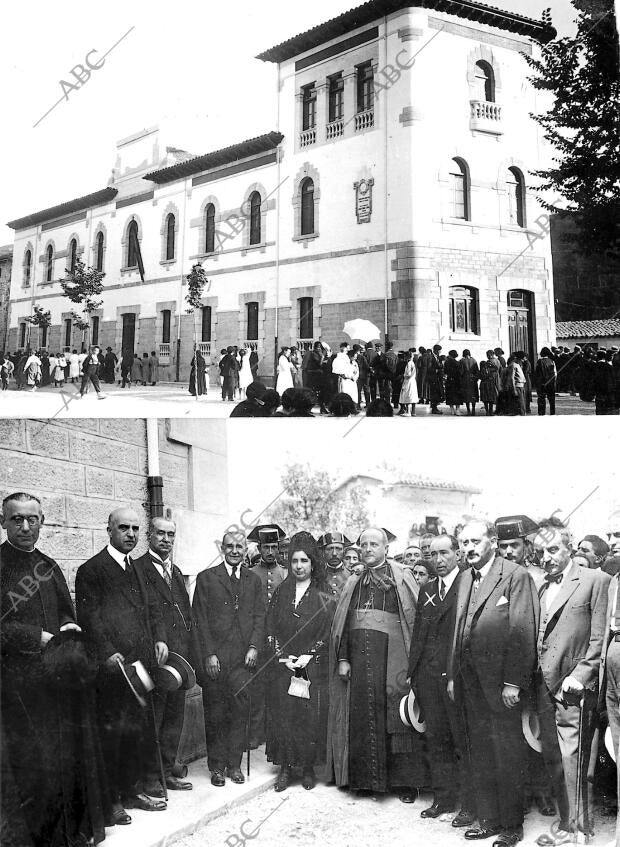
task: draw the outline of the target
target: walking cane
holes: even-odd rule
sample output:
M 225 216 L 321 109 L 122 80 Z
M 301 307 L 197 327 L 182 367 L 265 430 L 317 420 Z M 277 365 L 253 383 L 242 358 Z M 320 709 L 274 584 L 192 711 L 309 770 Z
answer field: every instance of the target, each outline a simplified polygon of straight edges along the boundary
M 575 822 L 574 843 L 578 843 L 580 818 L 581 818 L 580 809 L 583 801 L 584 824 L 583 828 L 585 844 L 590 844 L 589 819 L 589 813 L 587 799 L 587 785 L 583 786 L 583 764 L 584 766 L 583 746 L 585 696 L 582 696 L 579 701 L 579 714 L 577 764 L 577 769 L 575 793 L 575 812 L 576 818 Z M 583 794 L 584 786 L 586 794 Z M 586 821 L 586 812 L 588 818 Z
M 155 740 L 160 771 L 160 776 L 165 800 L 168 801 L 168 795 L 164 768 L 159 737 L 159 733 L 156 722 L 155 711 L 152 692 L 147 696 L 150 702 L 151 714 L 153 725 L 154 740 Z
M 252 697 L 250 692 L 249 697 L 249 704 L 248 719 L 246 725 L 246 735 L 247 757 L 247 775 L 248 781 L 250 778 L 250 739 L 251 727 L 252 705 Z

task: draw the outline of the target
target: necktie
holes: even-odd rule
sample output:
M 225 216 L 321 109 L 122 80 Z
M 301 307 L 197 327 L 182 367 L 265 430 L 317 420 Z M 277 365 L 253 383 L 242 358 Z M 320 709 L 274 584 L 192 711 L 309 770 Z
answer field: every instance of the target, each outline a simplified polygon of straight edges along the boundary
M 564 575 L 563 571 L 555 574 L 545 574 L 545 582 L 548 587 L 551 583 L 561 584 Z
M 441 601 L 443 601 L 445 597 L 446 590 L 445 589 L 445 585 L 444 581 L 440 577 L 439 582 L 439 597 Z
M 481 575 L 479 571 L 474 568 L 471 569 L 473 583 L 472 584 L 472 593 L 476 593 L 480 585 L 481 579 Z
M 170 590 L 172 587 L 172 567 L 171 562 L 163 562 L 164 578 Z
M 611 622 L 612 628 L 616 631 L 620 629 L 620 588 L 617 587 L 616 600 L 615 608 L 613 617 Z
M 132 562 L 128 555 L 126 555 L 124 559 L 125 569 L 126 573 L 130 573 L 132 569 Z

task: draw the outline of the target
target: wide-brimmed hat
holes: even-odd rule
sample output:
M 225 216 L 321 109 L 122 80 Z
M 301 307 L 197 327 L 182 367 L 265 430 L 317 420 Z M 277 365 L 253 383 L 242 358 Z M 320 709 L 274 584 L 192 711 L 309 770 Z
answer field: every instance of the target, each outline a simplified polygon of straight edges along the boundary
M 539 717 L 535 709 L 530 706 L 525 706 L 522 712 L 522 729 L 525 740 L 532 749 L 539 753 L 543 752 L 540 738 L 540 722 Z
M 70 629 L 58 633 L 49 641 L 42 654 L 42 664 L 47 677 L 52 684 L 59 689 L 69 689 L 74 690 L 86 688 L 93 684 L 98 674 L 99 662 L 95 646 L 91 640 L 81 631 Z
M 400 700 L 399 712 L 401 720 L 404 725 L 413 729 L 420 733 L 426 732 L 426 724 L 421 713 L 421 709 L 413 691 L 411 691 Z
M 151 675 L 155 685 L 159 690 L 169 692 L 181 689 L 188 690 L 194 687 L 196 683 L 196 677 L 194 669 L 186 659 L 179 654 L 174 652 L 169 652 L 166 662 L 152 671 Z
M 154 690 L 155 686 L 151 677 L 142 662 L 138 660 L 132 663 L 124 663 L 118 659 L 117 660 L 119 667 L 132 693 L 140 705 L 144 708 L 147 706 L 146 695 Z

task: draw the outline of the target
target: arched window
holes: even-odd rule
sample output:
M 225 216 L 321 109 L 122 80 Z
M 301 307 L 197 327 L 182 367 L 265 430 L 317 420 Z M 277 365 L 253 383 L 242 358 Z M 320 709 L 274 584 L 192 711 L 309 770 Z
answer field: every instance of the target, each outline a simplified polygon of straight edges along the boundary
M 475 288 L 465 287 L 450 287 L 449 294 L 450 326 L 450 331 L 456 333 L 463 333 L 478 334 L 478 293 Z
M 210 306 L 206 306 L 202 308 L 201 337 L 201 342 L 212 342 L 211 333 L 212 311 Z
M 525 181 L 522 173 L 517 167 L 512 167 L 508 169 L 507 181 L 508 203 L 508 220 L 511 226 L 526 227 L 525 204 Z
M 47 249 L 46 272 L 46 281 L 50 283 L 53 279 L 53 265 L 54 253 L 52 245 L 49 245 Z
M 205 253 L 211 253 L 215 252 L 215 207 L 213 203 L 209 203 L 206 208 L 205 217 L 205 232 L 206 236 L 205 241 Z
M 170 342 L 171 318 L 171 310 L 167 309 L 162 310 L 162 343 L 169 344 Z
M 69 251 L 70 255 L 70 260 L 69 269 L 71 273 L 75 272 L 77 256 L 77 239 L 72 239 L 70 243 L 70 247 Z
M 492 66 L 488 62 L 480 60 L 476 63 L 475 70 L 475 75 L 476 99 L 488 102 L 495 102 L 495 77 Z
M 309 177 L 304 179 L 300 187 L 301 197 L 301 235 L 308 235 L 314 233 L 314 181 Z
M 451 191 L 451 217 L 464 220 L 470 220 L 470 197 L 468 171 L 467 166 L 462 159 L 453 159 L 450 175 Z
M 32 264 L 32 251 L 29 249 L 27 249 L 24 258 L 24 275 L 23 282 L 24 286 L 29 286 L 31 282 Z
M 127 267 L 133 268 L 138 266 L 138 225 L 136 221 L 132 220 L 129 225 L 128 230 L 128 240 L 127 263 Z
M 99 271 L 103 271 L 104 247 L 104 234 L 100 231 L 97 236 L 96 241 L 96 269 Z
M 91 345 L 99 345 L 99 316 L 92 316 L 91 333 Z
M 259 306 L 258 302 L 249 302 L 246 307 L 247 309 L 247 340 L 254 341 L 258 341 L 258 316 Z
M 261 197 L 259 191 L 254 191 L 250 197 L 250 237 L 249 241 L 250 245 L 261 244 Z
M 313 297 L 303 297 L 298 299 L 299 317 L 299 338 L 303 340 L 312 339 L 314 330 L 313 305 Z
M 166 260 L 173 260 L 175 257 L 175 214 L 169 213 L 166 219 Z

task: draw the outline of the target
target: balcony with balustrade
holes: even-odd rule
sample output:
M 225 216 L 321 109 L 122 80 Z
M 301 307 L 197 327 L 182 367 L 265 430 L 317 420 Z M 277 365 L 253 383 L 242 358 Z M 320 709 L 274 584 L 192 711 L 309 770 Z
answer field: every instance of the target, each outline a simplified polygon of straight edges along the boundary
M 161 342 L 159 345 L 159 351 L 158 355 L 159 359 L 161 365 L 168 365 L 170 362 L 170 350 L 171 346 L 170 343 Z
M 331 122 L 326 125 L 326 140 L 331 141 L 341 137 L 344 135 L 344 119 L 339 119 Z
M 499 135 L 503 134 L 502 119 L 502 109 L 501 105 L 495 102 L 482 101 L 478 100 L 470 100 L 470 130 L 494 135 Z
M 355 115 L 355 120 L 354 124 L 355 128 L 355 132 L 362 132 L 374 128 L 374 108 L 372 108 L 367 110 L 360 112 Z
M 297 348 L 303 353 L 312 351 L 315 342 L 314 339 L 297 339 L 296 344 Z
M 211 356 L 212 346 L 210 341 L 202 341 L 197 343 L 198 350 L 202 356 L 206 358 Z
M 299 140 L 300 148 L 304 149 L 315 144 L 317 135 L 315 126 L 306 130 L 301 131 Z

